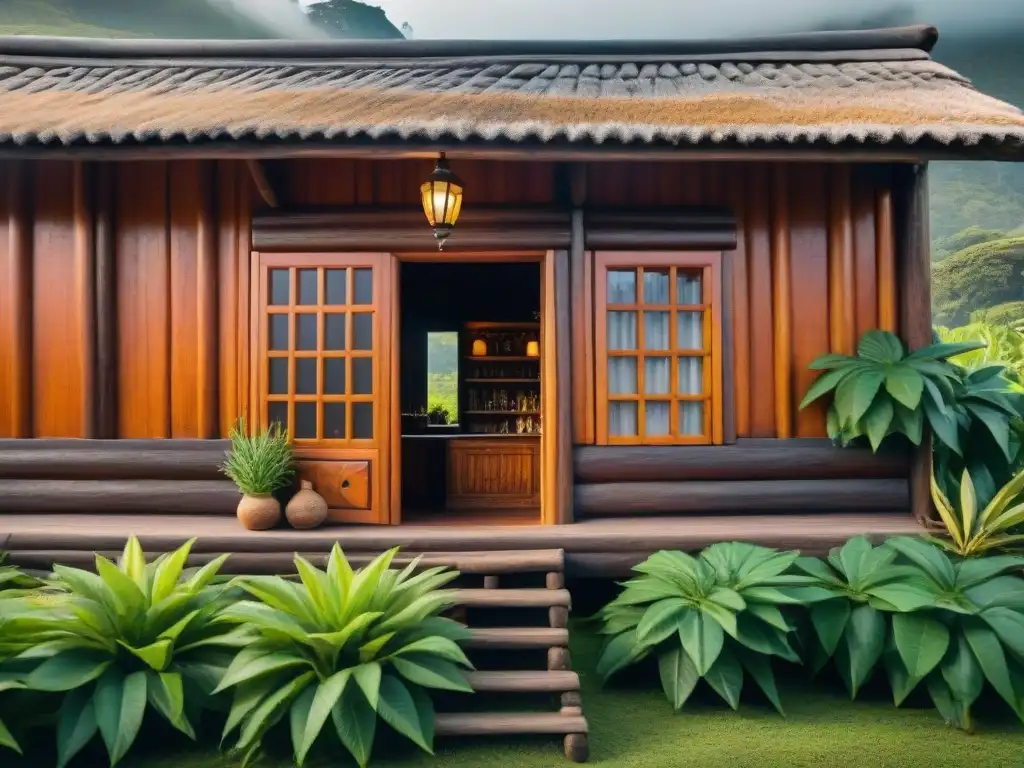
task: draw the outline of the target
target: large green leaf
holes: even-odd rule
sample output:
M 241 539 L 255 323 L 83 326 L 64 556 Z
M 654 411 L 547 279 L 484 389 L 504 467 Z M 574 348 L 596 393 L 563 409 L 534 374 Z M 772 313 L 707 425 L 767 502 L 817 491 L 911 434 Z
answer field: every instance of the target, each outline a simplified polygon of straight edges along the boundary
M 985 677 L 989 683 L 1009 705 L 1019 717 L 1024 717 L 1022 710 L 1023 703 L 1017 696 L 1012 683 L 1003 646 L 997 634 L 980 619 L 967 616 L 964 620 L 964 635 Z
M 775 681 L 770 659 L 758 653 L 740 651 L 737 655 L 743 668 L 747 671 L 761 690 L 779 713 L 784 716 L 784 712 Z
M 852 608 L 849 600 L 844 597 L 813 604 L 810 608 L 810 617 L 816 634 L 825 652 L 830 656 L 834 654 L 846 628 Z
M 904 348 L 902 342 L 891 332 L 878 329 L 872 329 L 865 332 L 860 338 L 857 348 L 857 355 L 861 358 L 880 363 L 896 363 L 904 357 Z
M 767 655 L 774 655 L 795 663 L 799 663 L 799 658 L 789 644 L 784 633 L 767 625 L 750 615 L 742 614 L 738 616 L 737 627 L 737 639 L 741 645 L 755 652 Z
M 309 671 L 290 679 L 260 702 L 247 717 L 242 727 L 237 747 L 241 750 L 248 750 L 258 746 L 266 732 L 280 721 L 289 709 L 291 704 L 305 689 L 315 681 L 315 672 Z
M 636 633 L 638 642 L 644 645 L 652 646 L 657 645 L 676 632 L 681 617 L 683 613 L 690 610 L 688 602 L 680 598 L 668 598 L 654 603 L 648 607 L 637 627 Z
M 845 645 L 849 660 L 849 677 L 851 689 L 851 695 L 855 697 L 860 687 L 870 676 L 881 656 L 884 649 L 886 626 L 884 615 L 868 605 L 859 605 L 852 610 L 844 636 Z
M 382 675 L 382 669 L 379 662 L 366 662 L 352 669 L 352 677 L 363 693 L 370 705 L 376 710 L 378 705 Z
M 54 692 L 67 691 L 78 688 L 100 677 L 112 663 L 112 657 L 106 653 L 85 649 L 73 649 L 59 654 L 41 663 L 26 679 L 26 686 L 33 690 Z
M 96 555 L 95 561 L 97 573 L 113 595 L 122 616 L 129 616 L 141 612 L 145 609 L 146 599 L 142 592 L 140 586 L 132 578 L 122 571 L 113 563 L 101 555 Z
M 289 730 L 296 762 L 300 767 L 303 763 L 306 755 L 304 751 L 300 753 L 300 749 L 304 744 L 305 735 L 310 719 L 310 714 L 316 693 L 320 687 L 313 685 L 308 685 L 303 690 L 294 700 L 289 709 Z M 323 722 L 322 720 L 313 736 L 312 743 L 322 728 Z
M 984 682 L 984 675 L 974 656 L 964 635 L 960 634 L 955 638 L 947 655 L 940 667 L 942 677 L 948 685 L 954 701 L 967 711 L 981 693 Z
M 97 681 L 94 697 L 97 724 L 110 758 L 110 765 L 115 765 L 121 760 L 133 744 L 141 726 L 147 701 L 145 672 L 135 672 L 126 676 L 115 668 L 110 668 Z
M 915 411 L 919 406 L 924 386 L 924 380 L 920 373 L 908 366 L 894 365 L 886 371 L 885 385 L 886 389 L 893 398 L 908 409 Z
M 952 565 L 947 555 L 933 545 L 916 538 L 899 536 L 887 539 L 884 545 L 894 548 L 902 555 L 919 567 L 944 590 L 948 591 L 952 590 L 955 582 L 955 573 Z
M 856 373 L 843 379 L 837 388 L 834 403 L 842 419 L 851 424 L 855 424 L 860 421 L 871 405 L 882 384 L 885 377 L 884 371 L 871 368 Z
M 738 707 L 743 683 L 743 670 L 732 651 L 724 647 L 712 667 L 704 677 L 708 683 L 735 711 Z
M 865 594 L 871 597 L 870 603 L 873 607 L 888 611 L 915 611 L 928 606 L 934 605 L 936 597 L 934 592 L 927 589 L 924 584 L 912 583 L 908 581 L 903 583 L 897 582 L 875 586 L 865 590 Z
M 922 678 L 910 676 L 898 652 L 893 648 L 889 648 L 883 654 L 882 658 L 887 671 L 895 706 L 899 707 L 920 682 Z
M 95 735 L 98 728 L 91 687 L 81 687 L 68 693 L 65 697 L 58 714 L 56 741 L 57 751 L 57 768 L 64 768 L 72 758 L 84 748 Z
M 192 539 L 171 554 L 160 563 L 155 572 L 153 581 L 151 603 L 156 605 L 171 595 L 178 583 L 195 539 Z
M 22 751 L 20 746 L 10 731 L 4 723 L 3 720 L 0 720 L 0 747 L 4 747 L 12 750 L 22 755 Z
M 250 649 L 246 649 L 239 653 L 231 664 L 214 693 L 217 693 L 233 686 L 282 669 L 310 665 L 308 660 L 289 651 L 269 652 L 261 646 L 256 646 Z
M 644 647 L 637 642 L 635 630 L 629 630 L 612 638 L 604 646 L 595 671 L 606 681 L 617 672 L 638 660 L 644 654 Z
M 136 648 L 118 639 L 118 644 L 146 663 L 152 669 L 159 672 L 166 670 L 172 656 L 173 648 L 173 642 L 168 639 L 162 639 L 141 648 Z
M 157 673 L 150 670 L 147 674 L 146 692 L 148 700 L 153 706 L 170 724 L 190 737 L 195 740 L 195 732 L 184 713 L 185 697 L 182 675 L 176 672 Z
M 800 409 L 803 409 L 826 394 L 830 392 L 838 386 L 845 377 L 851 373 L 850 369 L 845 367 L 830 369 L 817 378 L 808 390 L 800 404 Z
M 955 727 L 964 727 L 969 707 L 955 700 L 951 689 L 941 674 L 932 674 L 926 678 L 925 683 L 930 696 L 936 708 L 946 723 Z
M 681 647 L 675 647 L 663 652 L 658 657 L 659 671 L 663 689 L 670 703 L 675 711 L 679 711 L 692 693 L 699 679 L 700 675 L 688 654 L 683 651 Z
M 425 653 L 434 655 L 466 667 L 473 668 L 462 649 L 455 642 L 447 638 L 438 636 L 431 636 L 417 640 L 402 647 L 395 652 L 395 656 L 416 653 Z
M 684 650 L 693 662 L 699 674 L 705 676 L 717 659 L 723 648 L 724 642 L 724 633 L 720 624 L 702 611 L 694 611 L 684 614 L 679 623 L 678 629 L 680 641 Z
M 349 685 L 345 689 L 340 700 L 330 711 L 337 735 L 342 743 L 355 759 L 361 768 L 367 765 L 371 754 L 376 727 L 377 716 L 357 686 Z
M 877 451 L 887 434 L 893 419 L 894 411 L 891 400 L 885 397 L 876 397 L 864 413 L 860 423 L 870 442 L 873 450 Z
M 293 739 L 293 744 L 297 763 L 301 766 L 321 731 L 328 717 L 338 702 L 351 678 L 351 669 L 344 669 L 322 682 L 317 687 L 308 712 L 303 733 L 301 740 L 297 742 Z
M 1024 664 L 1024 615 L 1019 611 L 1004 607 L 997 606 L 986 609 L 979 615 L 996 634 L 1001 642 Z
M 946 654 L 950 640 L 949 631 L 945 624 L 922 613 L 897 613 L 892 616 L 893 635 L 896 648 L 909 676 L 921 679 L 938 665 Z
M 396 658 L 392 660 L 395 670 L 409 682 L 428 688 L 458 691 L 472 693 L 473 689 L 467 681 L 464 673 L 460 668 L 448 661 L 424 655 L 419 655 L 414 657 L 402 658 Z
M 987 405 L 972 402 L 966 405 L 972 416 L 985 426 L 990 433 L 1008 461 L 1012 461 L 1014 457 L 1011 452 L 1009 443 L 1010 429 L 1009 421 L 1006 415 Z
M 386 673 L 380 681 L 380 693 L 377 710 L 381 718 L 396 731 L 408 738 L 428 753 L 433 754 L 433 744 L 427 742 L 425 734 L 421 726 L 415 703 L 408 690 L 398 677 Z

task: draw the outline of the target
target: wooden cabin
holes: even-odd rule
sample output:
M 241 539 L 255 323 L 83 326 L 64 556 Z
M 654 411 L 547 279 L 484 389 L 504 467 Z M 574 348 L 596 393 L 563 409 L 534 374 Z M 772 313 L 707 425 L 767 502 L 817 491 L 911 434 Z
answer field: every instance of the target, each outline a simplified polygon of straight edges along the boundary
M 156 552 L 198 535 L 197 552 L 258 553 L 325 552 L 335 540 L 358 552 L 399 544 L 413 551 L 564 550 L 568 569 L 582 575 L 619 574 L 654 550 L 736 539 L 821 551 L 854 534 L 912 533 L 928 510 L 928 455 L 838 449 L 825 438 L 824 411 L 797 407 L 815 374 L 806 366 L 823 352 L 852 352 L 860 333 L 876 327 L 897 331 L 911 347 L 930 342 L 927 162 L 934 159 L 1023 159 L 1024 114 L 976 91 L 967 80 L 929 58 L 936 30 L 925 27 L 713 42 L 197 42 L 6 38 L 0 46 L 0 543 L 19 564 L 42 565 L 120 546 L 131 532 Z M 329 528 L 246 533 L 233 517 L 239 494 L 218 469 L 230 427 L 242 416 L 253 429 L 278 421 L 291 431 L 305 476 L 330 503 Z M 421 205 L 421 187 L 442 153 L 463 184 L 462 212 L 441 250 Z M 458 424 L 426 425 L 431 334 L 446 334 Z

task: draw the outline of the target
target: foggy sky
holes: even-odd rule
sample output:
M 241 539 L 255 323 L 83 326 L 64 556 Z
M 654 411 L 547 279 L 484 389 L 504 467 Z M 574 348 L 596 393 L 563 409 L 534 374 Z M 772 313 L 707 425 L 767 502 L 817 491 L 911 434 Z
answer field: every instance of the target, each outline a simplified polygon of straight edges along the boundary
M 808 29 L 820 20 L 856 22 L 868 16 L 894 11 L 885 23 L 932 23 L 947 31 L 1024 25 L 1024 0 L 365 0 L 383 8 L 396 27 L 409 21 L 417 38 L 593 39 L 636 38 L 687 39 L 767 34 Z

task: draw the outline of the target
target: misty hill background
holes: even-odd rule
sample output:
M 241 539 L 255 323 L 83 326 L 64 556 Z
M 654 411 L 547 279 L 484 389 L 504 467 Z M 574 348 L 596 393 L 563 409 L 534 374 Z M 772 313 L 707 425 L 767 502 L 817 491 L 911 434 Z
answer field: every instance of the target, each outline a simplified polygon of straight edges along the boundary
M 47 0 L 0 0 L 0 34 L 30 34 L 134 37 L 276 38 L 402 38 L 413 33 L 404 16 L 424 25 L 428 37 L 522 37 L 523 18 L 532 18 L 539 1 L 550 16 L 550 24 L 528 26 L 530 36 L 543 37 L 601 36 L 609 28 L 632 38 L 672 35 L 683 21 L 687 37 L 716 37 L 751 34 L 751 20 L 759 20 L 754 35 L 818 29 L 861 29 L 937 21 L 942 35 L 933 56 L 971 79 L 980 90 L 1024 108 L 1024 0 L 862 0 L 858 3 L 785 0 L 768 16 L 755 2 L 746 13 L 733 13 L 748 0 L 724 0 L 711 11 L 652 0 L 637 0 L 637 8 L 624 16 L 621 8 L 609 5 L 605 11 L 593 0 L 595 13 L 580 17 L 573 10 L 586 0 L 518 0 L 493 4 L 459 0 L 380 0 L 392 17 L 369 0 Z M 1024 164 L 939 162 L 932 164 L 931 197 L 936 322 L 961 323 L 973 312 L 1010 306 L 1024 308 Z

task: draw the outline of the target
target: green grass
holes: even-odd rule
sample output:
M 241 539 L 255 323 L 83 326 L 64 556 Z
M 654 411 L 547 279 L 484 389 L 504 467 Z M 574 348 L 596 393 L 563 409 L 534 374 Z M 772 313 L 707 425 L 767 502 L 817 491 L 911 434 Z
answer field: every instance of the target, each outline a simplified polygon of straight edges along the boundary
M 733 712 L 711 695 L 700 697 L 677 715 L 672 713 L 653 680 L 630 674 L 631 686 L 602 690 L 592 672 L 599 648 L 597 639 L 576 628 L 573 645 L 574 662 L 582 677 L 584 707 L 591 729 L 591 764 L 616 768 L 700 768 L 790 768 L 834 766 L 843 768 L 1018 768 L 1024 764 L 1024 730 L 1004 711 L 978 712 L 979 732 L 971 736 L 948 728 L 930 707 L 894 709 L 881 686 L 869 692 L 865 701 L 850 702 L 837 685 L 805 683 L 798 669 L 782 687 L 788 718 L 778 717 L 766 702 L 752 695 L 745 698 L 738 712 Z M 555 737 L 532 739 L 508 738 L 501 740 L 440 740 L 436 759 L 380 740 L 373 765 L 385 768 L 547 768 L 569 764 L 561 755 L 561 741 Z M 218 754 L 212 746 L 169 750 L 162 736 L 155 734 L 139 742 L 146 753 L 129 755 L 124 768 L 237 768 L 241 760 Z M 281 745 L 272 750 L 276 757 L 263 757 L 255 768 L 287 768 L 292 765 Z M 0 758 L 3 768 L 41 768 L 52 763 L 38 755 L 10 765 Z M 322 755 L 306 764 L 314 768 L 354 764 Z M 93 752 L 71 767 L 99 766 L 100 752 Z

